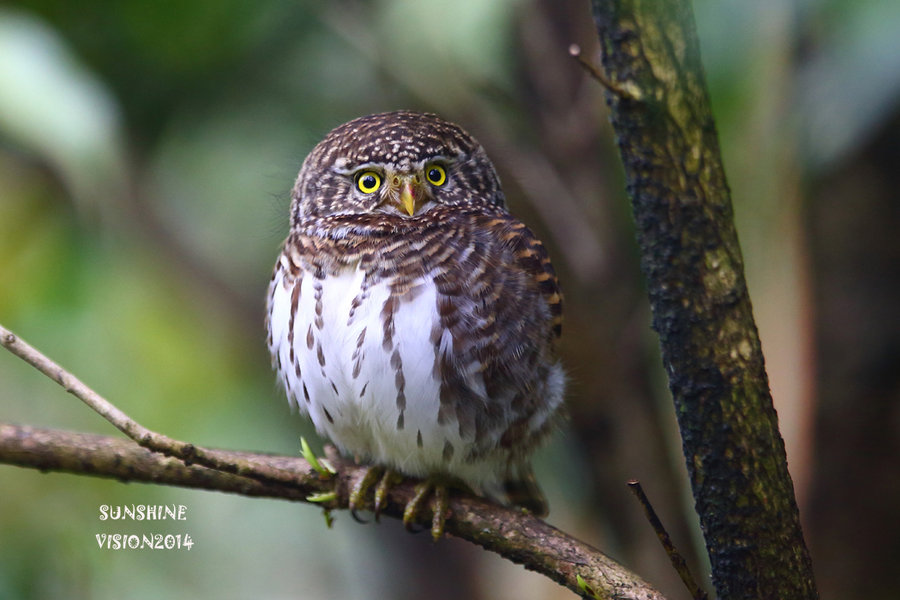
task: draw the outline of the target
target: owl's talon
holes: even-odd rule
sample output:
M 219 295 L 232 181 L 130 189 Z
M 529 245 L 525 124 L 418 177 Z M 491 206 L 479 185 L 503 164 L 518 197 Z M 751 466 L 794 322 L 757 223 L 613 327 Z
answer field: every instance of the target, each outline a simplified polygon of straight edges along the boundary
M 407 530 L 412 532 L 416 519 L 419 507 L 423 499 L 431 492 L 433 485 L 431 481 L 427 480 L 418 483 L 415 487 L 415 493 L 413 497 L 407 504 L 404 510 L 403 517 L 403 523 Z
M 434 488 L 434 501 L 431 532 L 434 543 L 436 542 L 443 536 L 446 518 L 446 514 L 448 509 L 449 500 L 448 488 L 444 485 L 436 485 Z
M 375 490 L 374 497 L 374 512 L 375 522 L 379 521 L 380 514 L 385 505 L 390 488 L 396 483 L 402 479 L 400 475 L 389 469 L 384 472 Z
M 381 467 L 368 467 L 364 475 L 355 484 L 351 490 L 349 498 L 349 508 L 354 512 L 365 507 L 365 497 L 371 487 L 382 474 L 383 470 Z M 358 519 L 355 515 L 354 518 L 360 522 L 365 522 Z
M 354 521 L 361 524 L 368 524 L 369 521 L 360 516 L 356 508 L 350 508 L 350 514 Z
M 431 493 L 434 497 L 431 532 L 433 540 L 437 541 L 443 536 L 448 506 L 448 491 L 446 485 L 428 479 L 416 485 L 414 495 L 405 508 L 403 516 L 403 523 L 408 531 L 415 532 L 415 528 L 418 511 L 422 503 Z

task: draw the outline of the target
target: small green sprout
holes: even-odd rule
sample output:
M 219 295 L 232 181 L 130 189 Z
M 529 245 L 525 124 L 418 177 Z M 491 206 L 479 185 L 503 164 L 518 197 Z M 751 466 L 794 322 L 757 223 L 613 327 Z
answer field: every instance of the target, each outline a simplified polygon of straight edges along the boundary
M 310 495 L 306 497 L 306 501 L 316 503 L 327 503 L 333 501 L 337 499 L 337 493 L 333 491 L 329 491 L 327 492 L 318 492 Z
M 576 580 L 579 587 L 585 595 L 596 600 L 601 600 L 599 595 L 597 593 L 584 579 L 580 574 L 576 574 Z
M 301 437 L 301 453 L 303 457 L 310 465 L 314 470 L 318 472 L 321 477 L 331 477 L 337 472 L 332 465 L 326 460 L 317 458 L 304 437 Z

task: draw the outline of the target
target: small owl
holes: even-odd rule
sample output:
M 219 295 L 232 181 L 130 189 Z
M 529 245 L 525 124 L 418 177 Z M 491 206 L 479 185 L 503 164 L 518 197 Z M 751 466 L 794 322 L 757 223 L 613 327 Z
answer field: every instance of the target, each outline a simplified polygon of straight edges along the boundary
M 277 375 L 291 403 L 311 418 L 318 432 L 331 439 L 341 450 L 384 472 L 421 478 L 436 485 L 461 482 L 477 493 L 545 515 L 548 506 L 531 473 L 530 454 L 560 419 L 565 380 L 556 347 L 561 330 L 561 292 L 545 248 L 527 227 L 507 212 L 498 174 L 480 144 L 462 128 L 431 114 L 402 111 L 360 117 L 334 129 L 314 148 L 304 162 L 292 192 L 290 231 L 274 270 L 268 292 L 268 345 Z

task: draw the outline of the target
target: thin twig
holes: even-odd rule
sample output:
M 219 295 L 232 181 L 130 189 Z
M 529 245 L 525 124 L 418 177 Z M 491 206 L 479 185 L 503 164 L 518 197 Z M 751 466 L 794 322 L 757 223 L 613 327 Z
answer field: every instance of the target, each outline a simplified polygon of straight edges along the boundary
M 142 426 L 62 367 L 0 324 L 0 344 L 13 353 L 62 386 L 65 390 L 79 399 L 139 445 L 149 450 L 180 459 L 188 465 L 195 463 L 220 471 L 252 478 L 265 482 L 276 482 L 288 485 L 295 484 L 295 477 L 289 473 L 240 460 L 226 458 L 219 454 L 186 442 L 175 440 Z
M 695 600 L 707 600 L 707 594 L 698 584 L 691 573 L 683 557 L 675 546 L 666 530 L 643 490 L 639 481 L 633 480 L 626 483 L 641 505 L 649 522 L 655 531 L 670 560 L 672 565 Z
M 631 89 L 627 89 L 618 83 L 614 82 L 610 79 L 599 69 L 583 57 L 581 47 L 577 44 L 571 44 L 569 47 L 569 54 L 584 68 L 587 73 L 605 88 L 616 95 L 624 99 L 635 101 L 640 101 L 641 97 L 640 91 L 635 86 L 627 86 Z

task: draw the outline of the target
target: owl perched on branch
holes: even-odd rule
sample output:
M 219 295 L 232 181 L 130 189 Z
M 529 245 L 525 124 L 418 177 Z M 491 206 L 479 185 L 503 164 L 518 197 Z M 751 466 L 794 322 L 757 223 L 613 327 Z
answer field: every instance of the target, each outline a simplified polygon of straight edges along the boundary
M 477 493 L 545 515 L 548 506 L 531 473 L 530 454 L 560 419 L 565 380 L 555 347 L 561 331 L 561 292 L 545 248 L 527 227 L 507 212 L 499 177 L 481 145 L 461 128 L 430 114 L 400 111 L 357 118 L 331 131 L 305 159 L 292 193 L 290 232 L 274 270 L 268 293 L 268 344 L 278 376 L 291 403 L 310 416 L 317 430 L 345 452 L 372 466 L 371 472 L 351 495 L 351 506 L 361 505 L 369 487 L 382 475 L 375 501 L 376 515 L 394 473 L 423 479 L 416 503 L 433 490 L 438 499 L 432 532 L 440 536 L 446 505 L 446 485 L 463 484 Z M 408 506 L 404 520 L 410 526 L 417 506 Z

